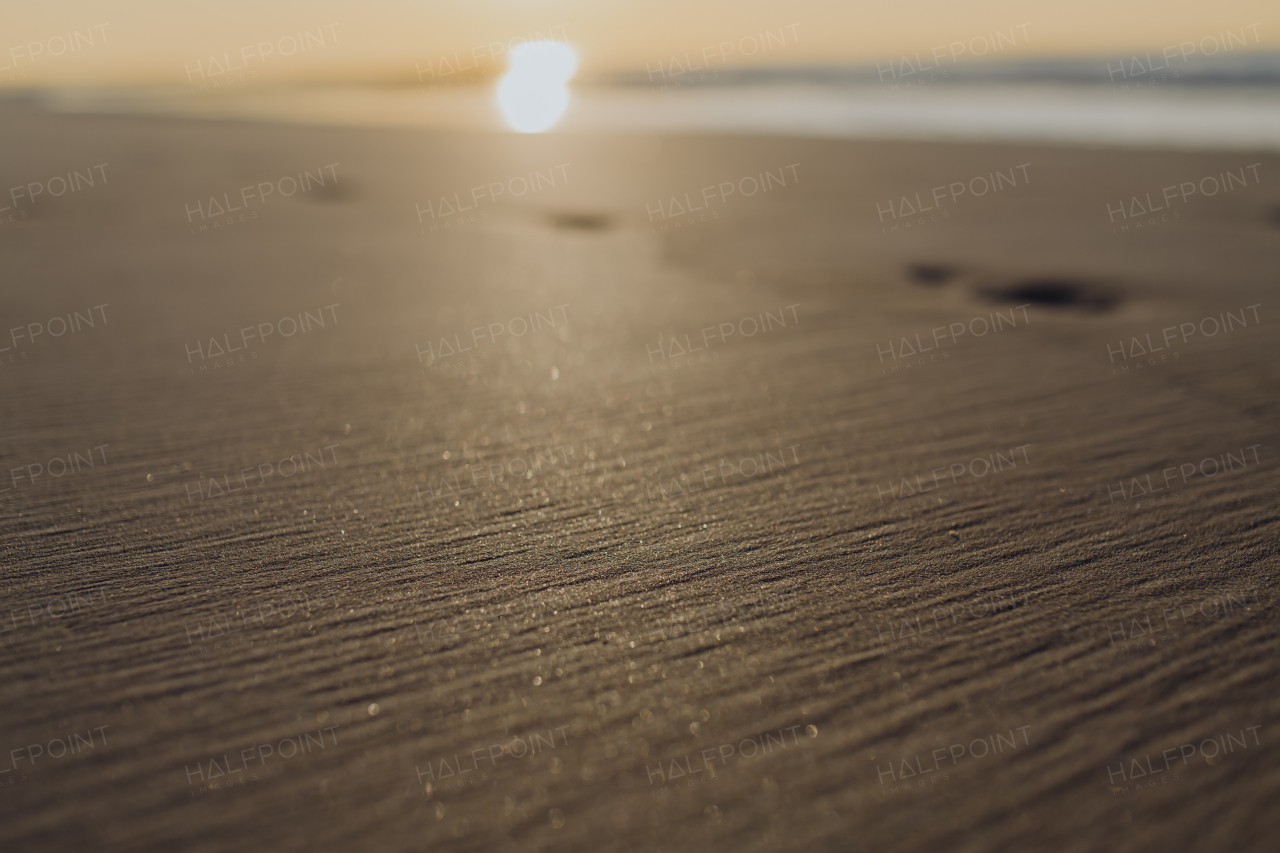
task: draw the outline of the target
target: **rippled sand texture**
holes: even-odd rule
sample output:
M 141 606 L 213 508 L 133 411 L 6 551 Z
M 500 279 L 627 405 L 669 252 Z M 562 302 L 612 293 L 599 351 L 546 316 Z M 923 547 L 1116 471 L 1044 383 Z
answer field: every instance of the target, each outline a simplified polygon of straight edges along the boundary
M 96 326 L 4 343 L 3 624 L 0 631 L 0 832 L 5 850 L 1064 850 L 1274 850 L 1277 832 L 1276 429 L 1277 420 L 1276 157 L 769 139 L 497 136 L 48 115 L 11 100 L 0 125 L 5 188 L 104 163 L 106 183 L 22 204 L 3 225 L 6 330 L 105 305 Z M 1171 205 L 1178 219 L 1114 234 L 1106 207 L 1257 162 L 1261 180 Z M 253 218 L 196 232 L 207 199 L 333 164 L 326 186 L 240 205 Z M 941 202 L 935 220 L 890 232 L 886 205 L 1026 164 L 1016 186 Z M 1131 340 L 1250 307 L 1228 334 L 1179 336 L 1163 351 L 1130 360 Z M 513 190 L 432 233 L 425 204 L 500 182 Z M 744 187 L 674 226 L 670 206 L 727 181 Z M 742 179 L 794 165 L 786 183 L 748 197 Z M 556 181 L 514 199 L 513 178 L 556 169 Z M 209 339 L 243 346 L 210 370 Z

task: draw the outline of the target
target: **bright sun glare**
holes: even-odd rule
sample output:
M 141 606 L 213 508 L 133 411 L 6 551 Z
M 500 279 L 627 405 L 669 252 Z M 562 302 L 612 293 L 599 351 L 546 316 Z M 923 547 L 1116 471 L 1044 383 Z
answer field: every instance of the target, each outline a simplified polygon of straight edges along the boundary
M 567 108 L 570 96 L 567 84 L 577 70 L 577 57 L 569 46 L 561 42 L 540 41 L 519 45 L 510 52 L 510 68 L 500 81 L 497 90 L 498 103 L 508 124 L 517 131 L 524 133 L 536 133 L 546 130 L 556 123 Z

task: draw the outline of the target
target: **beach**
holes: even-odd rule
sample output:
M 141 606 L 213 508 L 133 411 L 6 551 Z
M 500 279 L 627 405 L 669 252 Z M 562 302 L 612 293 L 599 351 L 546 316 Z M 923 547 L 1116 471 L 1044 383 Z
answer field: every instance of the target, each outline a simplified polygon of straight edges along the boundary
M 527 136 L 443 129 L 56 113 L 14 97 L 3 100 L 5 316 L 2 338 L 5 596 L 0 606 L 0 837 L 11 850 L 1110 850 L 1273 849 L 1280 675 L 1276 614 L 1278 338 L 1272 298 L 1280 239 L 1280 157 L 1268 151 L 590 131 Z

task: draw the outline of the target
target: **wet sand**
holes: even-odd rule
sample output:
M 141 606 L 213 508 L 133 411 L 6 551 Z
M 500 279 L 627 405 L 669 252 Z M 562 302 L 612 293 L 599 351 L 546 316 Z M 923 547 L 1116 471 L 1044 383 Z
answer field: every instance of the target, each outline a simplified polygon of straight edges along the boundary
M 4 212 L 4 564 L 0 633 L 0 833 L 6 850 L 1273 850 L 1277 833 L 1276 473 L 1277 335 L 1272 299 L 1280 238 L 1276 156 L 949 144 L 597 135 L 535 137 L 49 114 L 12 99 L 3 103 L 4 188 L 40 183 Z M 1212 196 L 1196 191 L 1139 218 L 1129 201 L 1230 171 L 1246 180 Z M 93 186 L 73 175 L 104 163 Z M 243 210 L 208 219 L 212 202 Z M 54 198 L 54 175 L 77 187 Z

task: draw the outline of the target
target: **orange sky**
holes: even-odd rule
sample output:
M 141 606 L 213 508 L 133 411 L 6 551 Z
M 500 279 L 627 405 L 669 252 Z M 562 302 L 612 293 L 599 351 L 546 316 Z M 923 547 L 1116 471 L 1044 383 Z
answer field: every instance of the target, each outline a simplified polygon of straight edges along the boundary
M 123 83 L 182 83 L 206 71 L 211 54 L 243 68 L 259 82 L 325 79 L 428 81 L 444 55 L 484 66 L 514 38 L 555 31 L 578 50 L 583 75 L 652 68 L 687 54 L 710 69 L 755 64 L 861 63 L 941 50 L 948 56 L 957 41 L 978 50 L 999 31 L 1005 35 L 998 57 L 1092 54 L 1118 56 L 1190 41 L 1209 48 L 1226 31 L 1245 36 L 1249 49 L 1280 49 L 1280 3 L 1275 0 L 1178 0 L 1041 2 L 926 0 L 869 3 L 846 0 L 732 0 L 470 0 L 447 2 L 396 0 L 276 0 L 219 0 L 207 3 L 165 0 L 71 0 L 57 4 L 9 3 L 0 22 L 0 85 L 97 85 Z M 310 49 L 290 48 L 304 30 L 311 33 Z M 771 46 L 748 57 L 755 37 Z

